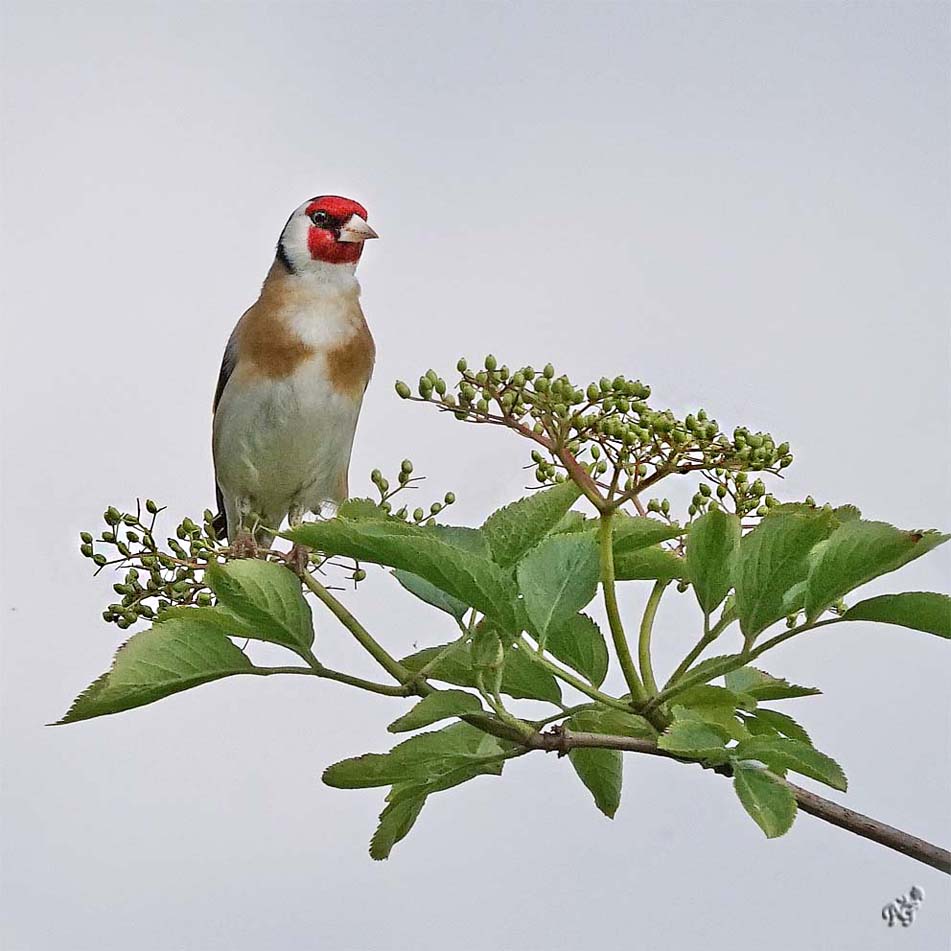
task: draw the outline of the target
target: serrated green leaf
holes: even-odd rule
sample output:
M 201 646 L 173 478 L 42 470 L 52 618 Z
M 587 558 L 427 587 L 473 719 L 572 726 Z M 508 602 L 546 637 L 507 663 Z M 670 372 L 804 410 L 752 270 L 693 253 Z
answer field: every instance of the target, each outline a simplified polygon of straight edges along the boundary
M 443 591 L 425 579 L 414 574 L 400 569 L 394 569 L 392 573 L 401 586 L 424 602 L 453 616 L 458 620 L 462 619 L 469 609 L 468 605 L 464 602 Z
M 613 818 L 619 806 L 623 774 L 623 765 L 622 754 L 616 750 L 589 748 L 572 749 L 568 755 L 574 770 L 592 795 L 596 806 L 607 818 Z
M 599 687 L 603 682 L 608 671 L 609 655 L 605 640 L 597 624 L 588 615 L 578 614 L 549 633 L 546 643 L 546 649 L 557 659 L 582 675 L 595 687 Z
M 884 595 L 861 601 L 843 614 L 843 620 L 861 620 L 892 624 L 937 635 L 944 638 L 951 638 L 951 597 L 945 594 L 930 592 L 907 592 L 898 594 Z
M 632 516 L 625 513 L 617 513 L 614 518 L 612 531 L 614 555 L 616 559 L 620 556 L 638 550 L 655 546 L 660 543 L 683 535 L 686 530 L 676 523 L 663 522 L 648 516 Z M 593 528 L 597 528 L 597 520 L 593 520 Z
M 807 687 L 788 683 L 785 679 L 775 677 L 757 668 L 748 666 L 727 673 L 724 678 L 726 687 L 734 692 L 746 694 L 759 701 L 764 701 L 796 698 L 821 694 L 821 690 L 815 687 Z
M 749 694 L 712 684 L 702 684 L 691 687 L 676 696 L 676 703 L 694 708 L 713 707 L 732 710 L 752 711 L 756 706 L 756 699 Z
M 749 738 L 750 734 L 744 723 L 738 719 L 735 710 L 724 707 L 704 707 L 694 708 L 673 704 L 670 710 L 676 722 L 696 722 L 707 726 L 719 735 L 725 742 L 734 739 L 742 739 Z
M 609 818 L 613 818 L 620 803 L 623 772 L 623 764 L 621 752 L 616 750 L 593 748 L 577 748 L 569 751 L 569 759 L 578 776 L 591 793 L 598 809 Z M 570 718 L 565 724 L 568 728 L 577 732 L 600 732 L 588 729 L 601 720 L 579 714 Z
M 740 543 L 741 525 L 739 517 L 719 509 L 712 509 L 692 523 L 688 536 L 685 564 L 686 572 L 702 610 L 709 615 L 724 601 L 732 585 L 732 562 Z
M 534 663 L 518 648 L 510 648 L 506 653 L 502 676 L 501 692 L 516 699 L 533 699 L 546 700 L 557 703 L 562 699 L 559 684 L 552 675 Z M 475 674 L 468 645 L 459 642 L 435 666 L 430 674 L 430 678 L 459 686 L 476 687 Z M 447 644 L 438 647 L 426 648 L 402 659 L 401 663 L 413 672 L 417 671 L 430 662 Z
M 300 580 L 291 570 L 276 564 L 256 559 L 240 559 L 221 565 L 210 563 L 206 569 L 204 578 L 222 605 L 256 632 L 253 636 L 287 647 L 299 654 L 306 654 L 313 643 L 314 635 L 310 606 L 302 594 Z
M 381 813 L 377 828 L 370 842 L 369 853 L 372 859 L 379 861 L 388 858 L 394 845 L 400 841 L 408 834 L 419 815 L 426 801 L 426 795 L 414 797 L 407 797 L 396 803 L 389 803 Z
M 560 523 L 580 495 L 580 490 L 574 482 L 568 481 L 524 497 L 492 513 L 485 522 L 481 530 L 487 541 L 495 561 L 502 566 L 513 566 L 522 556 L 536 545 Z
M 744 636 L 751 639 L 788 614 L 784 600 L 787 592 L 806 577 L 810 564 L 809 555 L 815 545 L 831 534 L 837 522 L 832 510 L 820 510 L 812 513 L 787 512 L 768 516 L 741 540 L 734 565 L 735 604 Z
M 587 523 L 589 520 L 581 513 L 574 510 L 569 510 L 555 526 L 549 534 L 571 533 L 585 530 L 589 527 Z
M 480 536 L 475 530 L 443 526 L 411 524 L 396 518 L 353 520 L 338 518 L 305 524 L 284 533 L 293 541 L 332 555 L 342 555 L 407 571 L 417 575 L 453 597 L 491 617 L 509 631 L 517 628 L 515 605 L 517 592 L 509 573 L 490 560 L 472 550 Z
M 480 701 L 474 695 L 458 690 L 445 690 L 430 694 L 421 700 L 408 712 L 391 723 L 387 728 L 390 733 L 406 732 L 423 728 L 446 718 L 460 716 L 466 713 L 478 712 L 482 709 Z
M 826 608 L 849 592 L 881 575 L 894 571 L 947 541 L 950 536 L 933 531 L 903 531 L 883 522 L 853 520 L 839 526 L 831 536 L 809 571 L 805 601 L 805 610 L 808 618 L 814 619 Z
M 733 783 L 736 794 L 746 811 L 769 838 L 781 836 L 792 826 L 797 810 L 796 800 L 790 789 L 779 779 L 771 775 L 765 770 L 752 765 L 737 763 L 734 766 L 734 776 Z
M 530 551 L 518 564 L 517 577 L 526 612 L 542 643 L 550 632 L 565 624 L 594 598 L 599 580 L 599 560 L 595 538 L 589 533 L 556 535 L 547 538 Z
M 684 559 L 669 550 L 655 546 L 623 551 L 614 557 L 615 579 L 619 581 L 638 580 L 652 580 L 669 581 L 686 579 L 687 571 Z
M 657 731 L 644 717 L 613 708 L 597 707 L 579 711 L 571 717 L 568 726 L 575 731 L 649 739 L 656 739 Z
M 811 739 L 808 733 L 800 724 L 787 714 L 781 712 L 763 708 L 759 708 L 755 715 L 755 719 L 769 727 L 773 731 L 777 732 L 787 737 L 812 745 Z
M 463 767 L 475 767 L 486 761 L 495 761 L 505 753 L 499 741 L 463 721 L 436 731 L 418 735 L 399 744 L 386 754 L 368 754 L 343 760 L 327 768 L 323 775 L 324 784 L 337 788 L 365 788 L 411 782 L 423 784 L 433 783 L 442 775 Z
M 167 619 L 132 637 L 118 649 L 111 668 L 78 696 L 59 723 L 63 724 L 119 712 L 154 702 L 175 693 L 230 675 L 252 672 L 253 666 L 250 660 L 221 631 L 219 623 L 202 615 L 203 609 L 193 609 L 188 617 L 179 616 Z
M 687 757 L 700 759 L 713 763 L 726 762 L 729 758 L 729 753 L 725 747 L 725 742 L 719 731 L 704 723 L 692 720 L 680 720 L 673 723 L 658 740 L 659 747 L 670 752 Z
M 738 743 L 732 753 L 736 760 L 759 760 L 774 769 L 788 769 L 810 777 L 841 791 L 845 791 L 847 787 L 847 780 L 840 766 L 830 757 L 820 752 L 808 743 L 787 737 L 774 737 L 756 736 Z

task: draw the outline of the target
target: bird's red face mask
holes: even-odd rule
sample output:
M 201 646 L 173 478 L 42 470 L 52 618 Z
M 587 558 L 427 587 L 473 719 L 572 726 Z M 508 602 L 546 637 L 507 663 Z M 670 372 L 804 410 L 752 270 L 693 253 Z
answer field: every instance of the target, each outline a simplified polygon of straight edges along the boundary
M 305 213 L 311 222 L 307 237 L 307 244 L 311 257 L 315 260 L 333 264 L 356 264 L 362 253 L 364 241 L 378 237 L 376 233 L 367 223 L 367 211 L 362 205 L 349 199 L 335 196 L 324 196 L 316 199 L 307 206 Z

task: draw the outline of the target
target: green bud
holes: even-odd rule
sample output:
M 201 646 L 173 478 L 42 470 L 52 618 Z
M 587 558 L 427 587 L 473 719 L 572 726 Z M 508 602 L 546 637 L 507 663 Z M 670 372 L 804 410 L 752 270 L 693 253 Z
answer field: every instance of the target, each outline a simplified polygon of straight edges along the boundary
M 554 376 L 555 372 L 554 368 L 552 364 L 548 363 L 543 369 L 543 375 L 546 379 L 551 380 Z
M 437 378 L 434 384 L 435 391 L 441 396 L 445 396 L 447 389 L 446 381 L 441 378 Z
M 145 503 L 147 512 L 154 515 L 158 513 L 159 508 L 156 502 L 148 498 Z
M 699 491 L 702 496 L 707 497 L 711 496 L 711 488 L 707 483 L 702 483 L 699 487 Z
M 419 379 L 418 392 L 423 399 L 428 399 L 432 396 L 433 388 L 433 383 L 426 377 L 424 376 Z
M 93 546 L 87 543 L 83 543 L 80 548 L 81 554 L 85 557 L 93 557 Z
M 121 519 L 121 513 L 114 507 L 110 506 L 103 514 L 104 521 L 111 525 L 115 525 L 119 523 Z
M 457 362 L 456 366 L 457 370 L 460 374 L 465 373 L 468 368 L 467 360 L 463 356 Z
M 670 511 L 670 505 L 669 500 L 665 499 L 661 503 L 661 510 L 664 515 L 668 515 Z
M 409 386 L 404 381 L 398 380 L 395 385 L 396 392 L 401 399 L 408 399 L 411 395 L 411 391 Z
M 424 518 L 425 514 L 423 508 L 417 507 L 413 513 L 413 517 L 414 521 L 419 522 Z
M 354 582 L 358 583 L 364 581 L 368 575 L 364 569 L 360 568 L 355 570 L 352 577 L 353 577 Z
M 114 543 L 116 539 L 115 533 L 111 531 L 103 531 L 101 534 L 101 541 L 108 543 Z
M 107 564 L 107 557 L 103 554 L 100 553 L 93 555 L 93 561 L 97 566 L 102 567 Z
M 93 537 L 91 533 L 85 531 L 80 533 L 80 537 L 82 542 L 86 544 L 92 543 Z
M 456 497 L 454 493 L 450 491 L 446 493 L 444 497 L 444 501 L 446 505 L 451 505 L 456 501 Z
M 484 364 L 486 371 L 492 372 L 496 370 L 498 365 L 496 359 L 494 355 L 489 354 L 485 357 Z

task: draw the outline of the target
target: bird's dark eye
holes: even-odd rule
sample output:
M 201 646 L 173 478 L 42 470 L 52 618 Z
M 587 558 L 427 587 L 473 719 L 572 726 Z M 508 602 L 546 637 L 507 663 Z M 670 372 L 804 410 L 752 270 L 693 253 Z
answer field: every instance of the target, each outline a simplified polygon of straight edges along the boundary
M 325 211 L 314 211 L 310 216 L 311 220 L 316 227 L 325 227 L 331 220 L 330 215 Z

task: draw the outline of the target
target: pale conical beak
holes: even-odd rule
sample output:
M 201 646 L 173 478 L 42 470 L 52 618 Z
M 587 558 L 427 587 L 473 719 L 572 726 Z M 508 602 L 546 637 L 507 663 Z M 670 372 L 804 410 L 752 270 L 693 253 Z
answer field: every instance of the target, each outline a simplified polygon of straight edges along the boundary
M 355 243 L 359 243 L 372 238 L 378 238 L 378 235 L 360 215 L 353 214 L 342 228 L 338 239 L 340 242 Z

